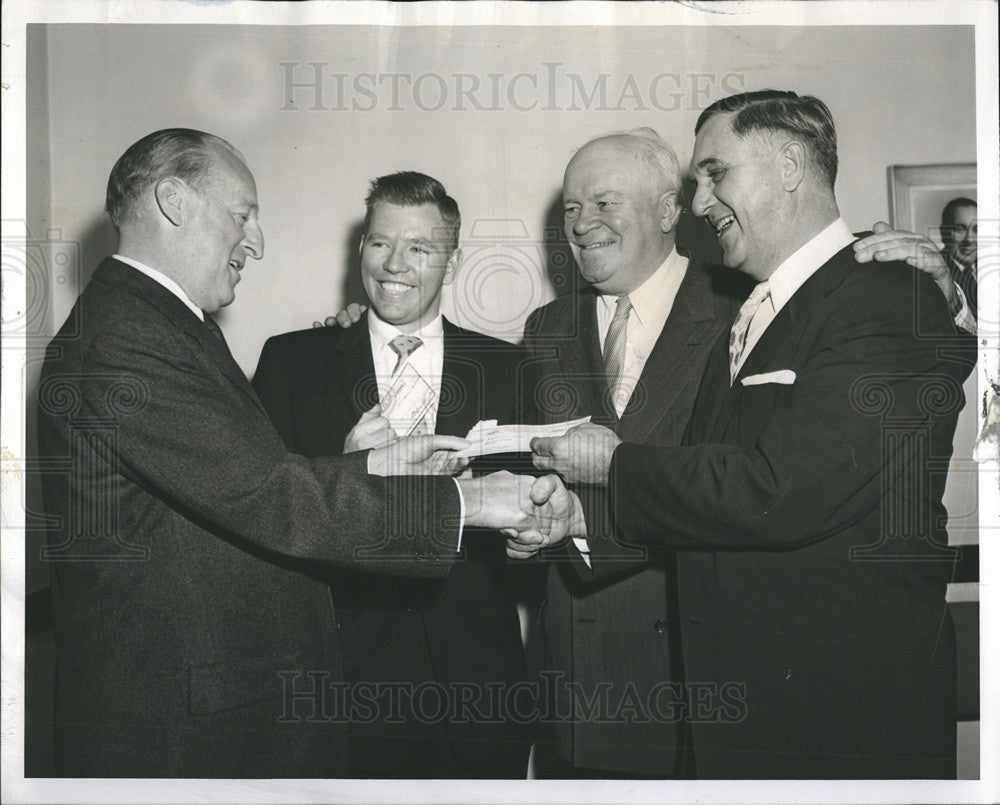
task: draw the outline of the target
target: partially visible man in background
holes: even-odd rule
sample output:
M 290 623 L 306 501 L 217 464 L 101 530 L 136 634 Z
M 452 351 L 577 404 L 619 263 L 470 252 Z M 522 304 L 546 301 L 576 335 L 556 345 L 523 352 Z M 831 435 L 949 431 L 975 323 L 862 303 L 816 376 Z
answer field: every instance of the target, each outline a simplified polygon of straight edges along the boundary
M 436 179 L 417 172 L 401 172 L 374 179 L 367 197 L 365 223 L 360 248 L 362 282 L 372 307 L 358 327 L 347 330 L 303 330 L 269 338 L 252 382 L 287 447 L 309 457 L 385 446 L 413 431 L 464 436 L 480 419 L 512 424 L 532 420 L 526 352 L 512 344 L 456 327 L 440 314 L 442 291 L 461 267 L 459 206 Z M 506 693 L 528 677 L 517 613 L 509 592 L 507 562 L 499 534 L 465 532 L 462 556 L 443 579 L 401 579 L 377 573 L 337 569 L 330 578 L 339 639 L 344 649 L 344 677 L 357 688 L 374 683 L 383 687 L 372 718 L 348 723 L 349 777 L 525 779 L 530 742 L 529 726 L 514 713 L 495 711 L 497 702 L 514 705 Z M 427 683 L 447 692 L 447 699 L 429 710 L 412 693 Z M 415 398 L 419 394 L 420 404 L 403 413 L 389 398 Z M 354 541 L 353 522 L 339 526 L 346 541 Z M 393 685 L 399 700 L 389 698 Z
M 947 262 L 949 271 L 956 284 L 961 287 L 973 316 L 978 316 L 977 269 L 978 259 L 977 236 L 977 202 L 963 196 L 949 201 L 943 209 L 941 220 L 941 238 L 944 245 L 942 253 Z

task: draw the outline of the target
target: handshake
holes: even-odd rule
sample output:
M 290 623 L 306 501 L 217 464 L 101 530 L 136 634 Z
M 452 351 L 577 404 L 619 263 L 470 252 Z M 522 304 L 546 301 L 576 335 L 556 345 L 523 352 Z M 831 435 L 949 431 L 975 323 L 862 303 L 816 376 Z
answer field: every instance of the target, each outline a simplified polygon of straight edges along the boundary
M 537 478 L 498 471 L 485 477 L 456 477 L 464 501 L 466 525 L 501 530 L 507 538 L 507 553 L 510 558 L 528 559 L 543 548 L 558 545 L 569 537 L 586 535 L 586 526 L 581 505 L 575 493 L 567 489 L 558 475 L 552 474 Z M 377 406 L 365 414 L 348 437 L 345 449 L 371 449 L 368 460 L 369 472 L 379 475 L 456 475 L 466 468 L 470 460 L 454 453 L 470 446 L 468 441 L 459 437 L 439 435 L 421 435 L 398 438 L 384 425 Z M 535 464 L 542 469 L 560 467 L 538 453 L 549 449 L 546 439 L 535 439 L 542 445 L 532 445 L 536 453 Z M 598 426 L 579 426 L 586 432 Z

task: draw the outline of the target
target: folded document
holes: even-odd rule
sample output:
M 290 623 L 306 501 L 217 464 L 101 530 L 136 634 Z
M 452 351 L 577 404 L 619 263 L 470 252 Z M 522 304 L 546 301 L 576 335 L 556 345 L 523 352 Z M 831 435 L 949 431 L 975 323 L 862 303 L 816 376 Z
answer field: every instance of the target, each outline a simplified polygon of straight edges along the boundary
M 564 435 L 567 431 L 576 426 L 590 421 L 590 416 L 579 419 L 552 424 L 532 426 L 528 425 L 498 425 L 496 420 L 479 421 L 469 432 L 465 438 L 472 443 L 471 447 L 457 453 L 457 455 L 472 457 L 502 453 L 516 452 L 521 453 L 530 452 L 530 440 L 535 437 L 556 437 Z

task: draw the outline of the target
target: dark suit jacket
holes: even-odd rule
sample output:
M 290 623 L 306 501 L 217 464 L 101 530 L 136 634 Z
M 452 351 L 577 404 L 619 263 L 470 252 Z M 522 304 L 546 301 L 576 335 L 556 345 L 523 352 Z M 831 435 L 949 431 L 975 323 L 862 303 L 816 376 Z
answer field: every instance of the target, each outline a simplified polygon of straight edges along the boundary
M 978 315 L 978 280 L 977 276 L 978 262 L 970 268 L 959 264 L 949 253 L 947 249 L 942 250 L 941 254 L 947 266 L 952 279 L 964 292 L 969 309 L 974 317 Z
M 453 561 L 459 500 L 451 478 L 381 479 L 367 475 L 364 455 L 310 460 L 287 453 L 253 390 L 222 342 L 169 291 L 133 268 L 108 259 L 98 269 L 48 350 L 39 391 L 39 448 L 47 469 L 41 482 L 54 533 L 49 552 L 58 661 L 56 717 L 58 774 L 73 776 L 313 777 L 339 775 L 343 735 L 317 697 L 291 697 L 340 677 L 340 658 L 327 586 L 304 571 L 322 566 L 349 565 L 405 574 L 444 576 Z M 408 514 L 413 491 L 426 496 L 428 507 L 415 517 Z
M 438 682 L 448 687 L 465 682 L 479 687 L 478 709 L 485 714 L 490 709 L 485 683 L 500 683 L 507 687 L 527 677 L 517 614 L 507 588 L 507 564 L 501 535 L 468 528 L 463 538 L 463 557 L 443 580 L 399 580 L 376 574 L 337 571 L 331 583 L 345 657 L 345 676 L 351 682 Z M 266 341 L 253 383 L 288 448 L 309 456 L 341 452 L 346 436 L 362 414 L 379 400 L 366 318 L 349 329 L 327 328 L 304 330 L 274 337 Z M 481 419 L 496 419 L 502 424 L 530 421 L 530 383 L 522 376 L 528 355 L 518 346 L 456 327 L 445 319 L 441 395 L 435 433 L 463 436 Z M 525 776 L 530 745 L 524 725 L 505 719 L 495 723 L 473 717 L 446 720 L 454 756 L 462 767 L 481 770 L 484 776 Z M 351 758 L 360 768 L 392 768 L 392 757 Z M 406 749 L 405 744 L 383 742 L 371 749 L 382 756 Z
M 558 299 L 534 312 L 525 326 L 525 345 L 542 360 L 543 376 L 538 395 L 546 421 L 560 421 L 590 414 L 594 422 L 608 426 L 625 440 L 650 445 L 679 445 L 690 415 L 707 356 L 718 335 L 728 329 L 746 291 L 735 272 L 711 270 L 692 259 L 670 313 L 620 421 L 611 403 L 601 359 L 596 318 L 596 295 L 590 288 Z M 672 556 L 666 552 L 625 547 L 609 542 L 591 554 L 592 570 L 583 581 L 566 560 L 552 559 L 542 619 L 547 670 L 565 675 L 555 688 L 558 711 L 563 714 L 586 712 L 585 700 L 608 684 L 612 715 L 634 690 L 645 706 L 649 695 L 680 676 L 676 629 L 669 628 L 673 599 Z M 680 720 L 671 715 L 668 695 L 662 697 L 665 718 L 567 717 L 556 722 L 557 753 L 579 767 L 667 777 L 674 772 Z M 580 490 L 590 526 L 606 521 L 604 499 Z M 566 686 L 570 681 L 582 686 L 583 698 Z
M 955 649 L 944 593 L 954 558 L 947 547 L 942 494 L 957 414 L 963 403 L 961 384 L 970 367 L 945 357 L 950 350 L 968 348 L 967 336 L 956 334 L 942 296 L 926 276 L 902 264 L 856 265 L 849 245 L 805 282 L 766 330 L 729 388 L 727 336 L 721 336 L 710 358 L 685 445 L 666 449 L 625 443 L 614 452 L 609 486 L 614 524 L 625 541 L 675 547 L 685 678 L 688 685 L 697 777 L 712 778 L 838 778 L 953 777 L 955 772 Z M 743 378 L 788 368 L 797 374 L 793 384 L 742 385 Z

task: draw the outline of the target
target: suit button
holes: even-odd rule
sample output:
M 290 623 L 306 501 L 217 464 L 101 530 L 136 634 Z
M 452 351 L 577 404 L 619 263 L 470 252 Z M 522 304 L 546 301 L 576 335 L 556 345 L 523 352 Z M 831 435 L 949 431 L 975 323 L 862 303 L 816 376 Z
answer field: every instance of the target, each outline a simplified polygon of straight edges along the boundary
M 667 624 L 665 620 L 661 619 L 655 622 L 653 626 L 654 630 L 659 634 L 664 634 L 667 630 Z

